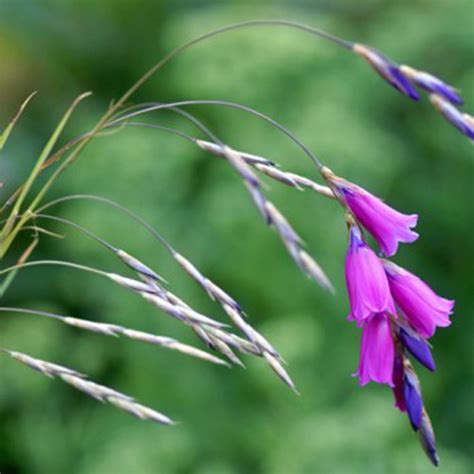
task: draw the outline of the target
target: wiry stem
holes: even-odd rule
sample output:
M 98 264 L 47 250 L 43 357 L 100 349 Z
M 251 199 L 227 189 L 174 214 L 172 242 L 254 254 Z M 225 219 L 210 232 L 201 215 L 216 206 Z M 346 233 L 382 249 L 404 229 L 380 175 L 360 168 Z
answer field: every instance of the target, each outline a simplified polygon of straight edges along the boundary
M 79 142 L 77 147 L 59 167 L 54 172 L 37 194 L 15 227 L 10 233 L 11 226 L 5 226 L 3 230 L 3 235 L 4 241 L 0 250 L 0 256 L 4 255 L 19 231 L 29 218 L 29 215 L 38 207 L 46 193 L 58 177 L 74 160 L 91 139 L 99 133 L 107 122 L 145 82 L 170 61 L 184 51 L 196 44 L 204 40 L 228 31 L 242 28 L 260 26 L 281 26 L 293 28 L 321 37 L 347 49 L 351 50 L 354 44 L 323 31 L 313 27 L 295 22 L 283 20 L 263 20 L 254 20 L 231 24 L 201 35 L 174 49 L 164 57 L 150 69 L 131 87 L 122 96 L 104 115 L 90 133 L 83 140 Z M 9 224 L 13 222 L 20 210 L 18 205 L 17 213 L 12 212 Z M 315 158 L 315 162 L 319 168 L 323 165 Z M 47 157 L 47 153 L 45 156 L 39 161 L 44 161 Z M 21 191 L 19 196 L 23 195 Z
M 305 152 L 305 153 L 316 165 L 319 170 L 323 165 L 321 162 L 311 151 L 307 146 L 285 127 L 270 117 L 250 107 L 235 102 L 216 100 L 187 100 L 185 101 L 178 101 L 170 103 L 150 103 L 150 105 L 145 104 L 144 108 L 129 113 L 125 113 L 118 118 L 109 122 L 109 125 L 114 125 L 122 121 L 154 111 L 170 109 L 176 109 L 177 107 L 189 105 L 211 105 L 222 106 L 241 110 L 254 115 L 264 120 L 279 130 L 286 135 Z M 210 137 L 213 141 L 215 140 L 211 137 Z
M 60 203 L 75 200 L 90 200 L 104 203 L 119 210 L 125 214 L 150 232 L 153 236 L 156 239 L 173 255 L 174 250 L 164 237 L 160 234 L 149 224 L 142 218 L 129 209 L 122 205 L 111 199 L 100 196 L 87 194 L 76 194 L 62 197 L 49 202 L 38 209 L 37 212 L 41 213 L 45 210 Z

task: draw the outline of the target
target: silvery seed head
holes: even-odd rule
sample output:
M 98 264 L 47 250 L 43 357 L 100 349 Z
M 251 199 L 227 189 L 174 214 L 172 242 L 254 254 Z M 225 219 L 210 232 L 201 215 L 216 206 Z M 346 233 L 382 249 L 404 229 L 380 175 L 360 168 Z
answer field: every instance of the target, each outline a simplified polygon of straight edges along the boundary
M 274 167 L 276 166 L 274 162 L 268 159 L 255 155 L 239 151 L 236 151 L 245 162 L 252 165 L 257 164 L 262 164 L 268 166 Z M 196 144 L 202 149 L 220 157 L 225 157 L 224 148 L 222 146 L 214 143 L 202 140 L 196 140 Z
M 107 276 L 113 281 L 124 287 L 133 291 L 149 293 L 154 293 L 154 288 L 150 284 L 129 278 L 113 273 L 108 273 Z
M 150 268 L 142 262 L 136 258 L 132 256 L 123 250 L 117 249 L 116 253 L 119 258 L 128 266 L 140 274 L 146 277 L 156 281 L 160 281 L 165 282 L 165 280 Z

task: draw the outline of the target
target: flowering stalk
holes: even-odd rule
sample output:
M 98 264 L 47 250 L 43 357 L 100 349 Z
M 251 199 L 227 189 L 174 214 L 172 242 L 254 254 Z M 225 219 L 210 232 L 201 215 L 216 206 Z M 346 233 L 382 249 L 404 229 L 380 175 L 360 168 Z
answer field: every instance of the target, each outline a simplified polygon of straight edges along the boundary
M 381 243 L 396 242 L 395 238 L 400 235 L 400 224 L 406 222 L 406 217 L 397 213 L 363 190 L 350 183 L 351 191 L 362 196 L 361 202 L 348 199 L 344 192 L 348 184 L 326 171 L 327 180 L 336 192 L 343 190 L 338 196 L 342 205 L 348 206 L 349 244 L 346 260 L 346 280 L 351 309 L 348 319 L 357 323 L 362 329 L 362 340 L 359 366 L 356 373 L 362 386 L 372 381 L 390 386 L 394 392 L 396 408 L 407 413 L 413 429 L 418 431 L 423 448 L 434 465 L 439 463 L 432 426 L 423 403 L 420 382 L 406 354 L 406 350 L 430 371 L 435 371 L 435 365 L 429 345 L 426 339 L 433 336 L 436 328 L 450 325 L 449 317 L 455 302 L 440 297 L 418 277 L 387 260 L 379 258 L 366 243 L 355 220 L 364 222 L 375 236 L 382 236 L 378 230 L 381 225 L 385 239 L 378 239 Z
M 276 181 L 296 189 L 308 188 L 338 201 L 346 213 L 349 226 L 349 246 L 346 257 L 345 274 L 351 309 L 349 317 L 362 332 L 361 354 L 357 375 L 362 386 L 371 381 L 388 385 L 393 389 L 397 408 L 407 412 L 412 428 L 418 432 L 426 453 L 435 465 L 439 463 L 432 427 L 424 405 L 419 381 L 408 357 L 408 353 L 432 372 L 436 369 L 428 341 L 437 328 L 449 326 L 454 303 L 435 294 L 428 285 L 414 275 L 377 255 L 366 242 L 364 230 L 373 236 L 385 257 L 396 255 L 399 243 L 413 243 L 419 236 L 413 231 L 419 216 L 403 214 L 359 186 L 333 173 L 292 133 L 273 119 L 244 105 L 224 101 L 192 100 L 163 103 L 157 102 L 122 108 L 135 91 L 171 60 L 197 43 L 225 32 L 247 27 L 276 26 L 295 28 L 329 41 L 363 58 L 383 79 L 400 92 L 415 101 L 421 99 L 418 88 L 427 91 L 434 107 L 453 125 L 470 139 L 474 141 L 474 120 L 472 116 L 457 109 L 464 102 L 454 88 L 430 73 L 397 63 L 372 47 L 347 41 L 313 27 L 283 20 L 253 20 L 222 27 L 195 38 L 170 52 L 147 72 L 109 108 L 90 131 L 52 152 L 74 109 L 87 94 L 80 96 L 66 112 L 35 162 L 26 181 L 1 208 L 1 213 L 12 207 L 0 230 L 0 260 L 6 255 L 20 232 L 28 228 L 35 219 L 55 220 L 75 227 L 102 244 L 136 274 L 136 279 L 64 261 L 26 261 L 37 245 L 38 235 L 22 256 L 18 264 L 0 271 L 9 275 L 0 289 L 2 293 L 10 283 L 16 270 L 30 266 L 49 264 L 68 266 L 104 276 L 145 299 L 161 310 L 190 327 L 206 344 L 236 364 L 243 365 L 233 350 L 263 357 L 281 379 L 295 391 L 295 386 L 283 366 L 283 359 L 268 341 L 248 323 L 243 309 L 229 294 L 202 273 L 189 260 L 179 253 L 150 226 L 125 208 L 104 198 L 85 196 L 66 197 L 40 207 L 45 195 L 64 170 L 73 163 L 91 140 L 113 128 L 130 125 L 160 128 L 186 138 L 199 147 L 226 160 L 239 175 L 266 223 L 276 231 L 296 264 L 324 288 L 332 289 L 328 277 L 304 249 L 302 240 L 287 220 L 266 196 L 255 169 Z M 71 221 L 42 213 L 48 206 L 74 198 L 95 199 L 117 207 L 148 229 L 162 243 L 182 269 L 202 287 L 212 299 L 216 300 L 246 339 L 226 330 L 228 326 L 199 313 L 167 288 L 163 278 L 148 265 L 124 250 L 112 245 Z M 209 105 L 230 107 L 253 114 L 282 132 L 303 150 L 320 172 L 328 186 L 323 186 L 303 176 L 281 170 L 271 160 L 233 149 L 220 140 L 195 117 L 180 108 L 189 105 Z M 169 418 L 137 403 L 130 397 L 87 380 L 76 371 L 17 352 L 1 349 L 5 353 L 48 376 L 56 377 L 98 399 L 112 404 L 141 418 L 171 424 Z M 222 361 L 204 352 L 173 340 L 114 325 L 87 321 L 49 314 L 64 323 L 109 336 L 119 335 L 171 348 L 217 363 Z M 211 141 L 196 139 L 176 130 L 151 124 L 130 123 L 130 119 L 158 110 L 170 110 L 191 121 Z M 43 170 L 56 164 L 54 171 L 34 196 L 29 194 Z M 28 99 L 0 137 L 1 151 L 19 115 L 26 105 Z

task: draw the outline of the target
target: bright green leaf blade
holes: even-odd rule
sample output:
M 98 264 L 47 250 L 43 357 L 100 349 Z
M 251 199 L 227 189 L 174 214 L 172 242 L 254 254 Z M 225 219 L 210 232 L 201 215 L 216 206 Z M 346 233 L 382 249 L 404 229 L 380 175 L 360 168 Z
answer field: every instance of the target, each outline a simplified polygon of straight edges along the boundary
M 32 92 L 22 104 L 16 114 L 7 126 L 4 131 L 0 135 L 0 151 L 2 150 L 14 127 L 24 110 L 30 101 L 36 94 L 36 92 Z

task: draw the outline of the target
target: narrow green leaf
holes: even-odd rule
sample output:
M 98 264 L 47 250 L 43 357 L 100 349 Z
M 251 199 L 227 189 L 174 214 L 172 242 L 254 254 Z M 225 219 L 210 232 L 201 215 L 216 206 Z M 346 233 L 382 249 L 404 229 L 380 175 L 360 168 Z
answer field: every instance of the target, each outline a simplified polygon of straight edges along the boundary
M 32 92 L 22 104 L 16 114 L 10 122 L 5 129 L 0 135 L 0 151 L 2 150 L 14 127 L 24 110 L 30 101 L 36 94 L 36 92 Z
M 0 233 L 0 259 L 2 258 L 11 243 L 23 225 L 31 217 L 28 212 L 24 214 L 17 224 L 13 231 L 12 226 L 19 215 L 21 207 L 29 191 L 41 170 L 43 164 L 47 159 L 74 110 L 81 101 L 92 94 L 91 92 L 86 92 L 75 99 L 71 105 L 67 110 L 58 124 L 36 162 L 28 178 L 22 188 L 16 200 L 13 208 Z

